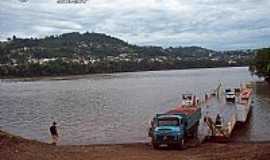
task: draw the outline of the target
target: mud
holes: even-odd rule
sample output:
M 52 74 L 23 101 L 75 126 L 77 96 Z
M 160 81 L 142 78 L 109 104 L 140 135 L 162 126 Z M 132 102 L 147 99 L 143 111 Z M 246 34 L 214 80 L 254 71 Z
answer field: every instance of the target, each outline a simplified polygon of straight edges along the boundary
M 204 143 L 198 146 L 190 146 L 184 150 L 168 149 L 154 150 L 150 144 L 144 143 L 124 144 L 112 145 L 114 144 L 106 145 L 90 145 L 56 146 L 32 140 L 28 140 L 20 137 L 14 136 L 4 132 L 0 131 L 0 160 L 35 160 L 33 159 L 41 160 L 88 160 L 130 160 L 128 159 L 137 160 L 183 160 L 209 160 L 207 159 L 216 160 L 232 160 L 230 159 L 239 160 L 270 160 L 270 142 L 258 143 Z

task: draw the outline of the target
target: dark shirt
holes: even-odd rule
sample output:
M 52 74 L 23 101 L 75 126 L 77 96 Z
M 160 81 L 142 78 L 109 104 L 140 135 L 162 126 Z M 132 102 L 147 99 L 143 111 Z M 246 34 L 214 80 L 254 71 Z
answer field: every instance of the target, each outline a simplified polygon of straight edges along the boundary
M 56 126 L 51 126 L 50 129 L 51 135 L 59 136 L 58 135 Z
M 221 125 L 222 124 L 221 119 L 222 118 L 218 115 L 217 114 L 216 121 L 216 125 Z

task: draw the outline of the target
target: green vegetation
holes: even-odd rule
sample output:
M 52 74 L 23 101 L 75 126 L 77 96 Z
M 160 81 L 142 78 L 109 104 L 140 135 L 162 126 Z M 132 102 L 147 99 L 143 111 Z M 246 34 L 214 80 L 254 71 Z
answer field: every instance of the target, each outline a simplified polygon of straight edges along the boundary
M 27 38 L 23 39 L 15 36 L 4 42 L 0 42 L 0 77 L 11 77 L 48 76 L 99 73 L 104 73 L 151 70 L 179 69 L 194 68 L 216 67 L 233 66 L 241 66 L 249 64 L 254 54 L 253 50 L 242 50 L 221 52 L 194 46 L 190 47 L 163 48 L 158 46 L 138 46 L 129 44 L 125 41 L 103 34 L 86 32 L 82 34 L 74 32 L 60 35 L 54 35 L 39 39 L 35 38 Z
M 250 70 L 254 73 L 260 77 L 265 77 L 266 80 L 270 82 L 270 48 L 265 48 L 257 50 L 254 60 L 254 61 L 250 67 Z

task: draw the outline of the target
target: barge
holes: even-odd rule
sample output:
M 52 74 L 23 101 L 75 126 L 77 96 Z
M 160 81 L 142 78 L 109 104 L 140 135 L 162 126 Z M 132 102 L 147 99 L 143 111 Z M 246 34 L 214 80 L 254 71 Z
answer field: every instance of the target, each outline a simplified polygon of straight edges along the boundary
M 170 110 L 161 114 L 156 114 L 153 118 L 151 122 L 148 134 L 151 139 L 151 142 L 154 148 L 159 148 L 165 145 L 168 146 L 175 145 L 181 148 L 186 144 L 186 140 L 190 140 L 190 136 L 194 140 L 198 140 L 201 142 L 209 138 L 213 139 L 215 141 L 227 141 L 231 136 L 233 130 L 234 130 L 236 123 L 244 123 L 247 121 L 248 115 L 251 109 L 252 97 L 252 89 L 246 85 L 242 85 L 238 88 L 223 89 L 222 83 L 217 88 L 210 92 L 200 99 L 191 94 L 184 94 L 182 97 L 182 103 Z
M 221 84 L 217 88 L 214 93 L 211 93 L 209 97 L 205 100 L 205 107 L 204 105 L 203 110 L 204 122 L 208 125 L 209 131 L 207 137 L 222 139 L 226 140 L 230 138 L 232 132 L 237 122 L 238 123 L 244 123 L 247 121 L 248 115 L 251 109 L 252 95 L 252 89 L 248 87 L 243 85 L 239 88 L 227 89 L 224 90 Z

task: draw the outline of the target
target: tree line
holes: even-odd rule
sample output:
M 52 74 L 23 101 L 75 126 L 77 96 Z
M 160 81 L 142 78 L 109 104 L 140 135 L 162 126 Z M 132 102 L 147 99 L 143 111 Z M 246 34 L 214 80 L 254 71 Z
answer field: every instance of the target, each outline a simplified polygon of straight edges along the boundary
M 123 61 L 119 62 L 107 61 L 105 60 L 98 63 L 90 64 L 83 64 L 76 62 L 67 62 L 60 59 L 56 59 L 58 60 L 48 62 L 44 64 L 34 63 L 22 64 L 14 66 L 4 65 L 0 66 L 0 77 L 21 77 L 44 76 L 48 76 L 71 75 L 85 74 L 102 73 L 124 72 L 145 71 L 164 70 L 177 69 L 200 68 L 222 67 L 231 66 L 241 66 L 249 64 L 245 61 L 240 62 L 236 64 L 229 64 L 224 61 L 218 61 L 202 60 L 200 61 L 196 60 L 190 61 L 192 60 L 186 61 L 173 61 L 157 62 L 153 62 L 147 59 L 145 59 L 139 62 L 133 62 L 135 61 L 127 62 Z

